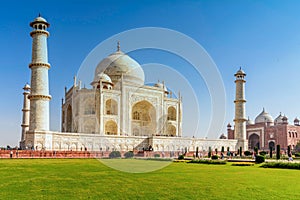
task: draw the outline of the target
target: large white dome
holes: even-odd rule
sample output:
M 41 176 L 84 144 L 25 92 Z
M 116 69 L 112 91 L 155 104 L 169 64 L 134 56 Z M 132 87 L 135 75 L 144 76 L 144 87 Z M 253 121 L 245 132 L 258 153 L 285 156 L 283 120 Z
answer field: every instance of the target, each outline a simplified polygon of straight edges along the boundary
M 123 81 L 132 83 L 140 85 L 144 85 L 144 72 L 140 65 L 133 59 L 118 49 L 116 52 L 103 59 L 97 66 L 96 70 L 95 71 L 94 81 L 98 78 L 98 74 L 104 73 L 108 75 L 111 79 L 114 84 L 115 84 L 121 80 L 121 79 L 123 75 Z
M 269 113 L 265 112 L 264 108 L 263 110 L 255 119 L 255 123 L 267 123 L 265 122 L 269 123 L 273 123 L 274 121 L 272 117 Z

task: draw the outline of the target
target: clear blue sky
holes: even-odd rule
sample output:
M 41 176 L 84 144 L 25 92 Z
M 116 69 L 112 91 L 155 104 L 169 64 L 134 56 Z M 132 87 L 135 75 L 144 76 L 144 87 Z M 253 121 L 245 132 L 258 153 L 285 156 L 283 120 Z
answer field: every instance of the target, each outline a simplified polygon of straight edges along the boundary
M 241 65 L 246 72 L 247 78 L 246 96 L 247 100 L 247 116 L 253 119 L 259 114 L 263 106 L 274 118 L 281 112 L 287 115 L 291 123 L 296 116 L 300 117 L 300 94 L 298 90 L 299 83 L 300 49 L 300 1 L 278 1 L 274 0 L 264 1 L 237 1 L 232 0 L 208 1 L 104 1 L 11 1 L 1 4 L 0 13 L 0 44 L 1 57 L 0 62 L 1 70 L 0 81 L 1 85 L 0 124 L 0 146 L 8 145 L 17 145 L 20 139 L 21 128 L 22 88 L 26 82 L 30 82 L 30 71 L 28 67 L 31 57 L 31 40 L 29 23 L 40 13 L 46 18 L 51 25 L 49 29 L 50 37 L 48 41 L 49 53 L 49 61 L 53 67 L 49 70 L 50 92 L 53 98 L 51 102 L 51 130 L 60 130 L 60 104 L 64 91 L 64 86 L 71 87 L 73 78 L 83 60 L 92 49 L 102 41 L 115 34 L 129 29 L 141 27 L 162 27 L 172 29 L 183 33 L 193 38 L 205 48 L 216 64 L 224 81 L 226 92 L 226 118 L 225 123 L 232 122 L 234 115 L 234 79 L 233 75 Z M 184 68 L 186 63 L 164 53 L 145 51 L 131 54 L 141 64 L 149 62 L 162 63 L 171 66 Z M 189 76 L 196 90 L 201 91 L 199 95 L 201 120 L 200 128 L 207 126 L 206 116 L 210 116 L 209 109 L 210 97 L 204 82 L 193 76 Z M 200 83 L 193 83 L 198 79 Z

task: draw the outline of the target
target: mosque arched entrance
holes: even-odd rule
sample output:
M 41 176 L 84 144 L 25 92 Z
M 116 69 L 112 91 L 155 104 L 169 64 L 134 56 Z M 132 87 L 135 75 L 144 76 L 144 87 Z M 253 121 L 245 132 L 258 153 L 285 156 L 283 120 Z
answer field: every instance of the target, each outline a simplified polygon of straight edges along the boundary
M 248 143 L 249 149 L 254 149 L 256 146 L 259 150 L 260 148 L 260 139 L 258 135 L 257 134 L 253 134 L 249 137 L 248 141 L 249 139 L 249 145 Z
M 275 142 L 274 141 L 270 141 L 269 144 L 269 149 L 272 148 L 272 150 L 275 150 Z

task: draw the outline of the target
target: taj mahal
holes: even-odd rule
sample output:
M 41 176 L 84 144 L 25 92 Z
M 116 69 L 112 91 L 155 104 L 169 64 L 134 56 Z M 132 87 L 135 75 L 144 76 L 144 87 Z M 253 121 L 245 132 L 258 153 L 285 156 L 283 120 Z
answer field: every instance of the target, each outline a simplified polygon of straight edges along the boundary
M 61 132 L 51 131 L 49 127 L 49 104 L 52 98 L 49 92 L 48 73 L 52 65 L 48 63 L 47 40 L 49 34 L 47 30 L 50 25 L 43 17 L 39 16 L 30 23 L 32 30 L 30 34 L 32 38 L 32 58 L 29 67 L 31 71 L 30 85 L 26 84 L 23 89 L 23 110 L 22 129 L 20 145 L 22 149 L 41 149 L 62 151 L 63 150 L 71 150 L 78 151 L 84 149 L 91 151 L 126 151 L 141 150 L 150 148 L 156 151 L 182 151 L 186 149 L 193 152 L 197 147 L 201 151 L 206 151 L 210 148 L 215 149 L 228 148 L 235 151 L 241 147 L 245 151 L 249 146 L 258 145 L 247 139 L 257 130 L 265 130 L 268 123 L 263 123 L 259 126 L 250 125 L 246 117 L 245 101 L 245 72 L 240 68 L 235 75 L 236 92 L 235 101 L 235 107 L 234 130 L 228 124 L 228 138 L 224 137 L 217 139 L 209 139 L 189 137 L 183 137 L 182 123 L 183 103 L 180 93 L 173 98 L 164 82 L 158 82 L 152 86 L 144 85 L 145 75 L 139 63 L 122 51 L 119 42 L 116 51 L 106 57 L 95 67 L 94 78 L 90 82 L 91 88 L 82 87 L 81 82 L 74 77 L 74 82 L 71 88 L 65 88 L 65 96 L 62 101 L 61 120 Z M 256 142 L 262 139 L 263 133 L 259 132 L 260 139 L 255 136 Z M 252 132 L 247 131 L 247 127 L 252 128 Z M 279 143 L 273 138 L 273 143 Z

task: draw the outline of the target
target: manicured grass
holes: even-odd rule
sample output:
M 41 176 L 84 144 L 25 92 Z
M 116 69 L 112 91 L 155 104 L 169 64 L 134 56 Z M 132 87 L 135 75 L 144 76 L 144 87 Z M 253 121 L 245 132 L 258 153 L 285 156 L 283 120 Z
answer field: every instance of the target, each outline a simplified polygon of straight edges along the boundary
M 160 170 L 149 173 L 127 173 L 114 170 L 104 165 L 96 159 L 22 159 L 0 159 L 0 199 L 244 199 L 300 199 L 299 191 L 300 187 L 299 182 L 300 170 L 274 169 L 259 168 L 257 165 L 253 166 L 239 167 L 228 164 L 224 165 L 212 165 L 185 163 L 173 163 Z M 161 161 L 150 161 L 153 162 L 163 162 Z

